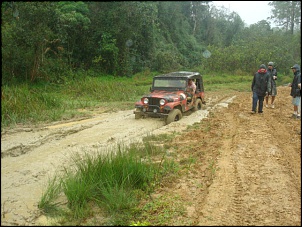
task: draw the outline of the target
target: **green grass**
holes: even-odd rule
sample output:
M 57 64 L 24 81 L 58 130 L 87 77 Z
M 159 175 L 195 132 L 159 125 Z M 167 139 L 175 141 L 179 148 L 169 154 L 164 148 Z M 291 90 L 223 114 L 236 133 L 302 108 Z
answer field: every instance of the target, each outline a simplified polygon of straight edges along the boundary
M 92 77 L 94 76 L 84 76 L 69 81 L 65 81 L 65 84 L 53 84 L 49 83 L 31 84 L 25 84 L 10 86 L 2 86 L 1 121 L 1 129 L 9 127 L 14 127 L 18 124 L 24 124 L 31 125 L 69 119 L 79 117 L 88 117 L 91 113 L 80 111 L 80 109 L 86 109 L 101 108 L 105 111 L 111 111 L 127 109 L 134 109 L 134 102 L 138 100 L 142 95 L 148 92 L 152 83 L 153 73 L 146 74 L 142 73 L 129 78 L 116 78 L 112 76 Z
M 172 195 L 168 195 L 166 196 L 164 195 L 160 197 L 156 198 L 145 204 L 142 208 L 143 213 L 142 214 L 140 218 L 141 219 L 146 223 L 152 223 L 152 226 L 164 226 L 168 224 L 166 223 L 172 223 L 168 221 L 170 220 L 171 221 L 177 219 L 178 217 L 183 215 L 186 211 L 183 205 L 180 201 L 180 196 L 176 194 Z M 154 215 L 149 215 L 151 214 L 156 214 Z
M 170 161 L 165 159 L 165 154 L 164 149 L 161 149 L 148 143 L 132 144 L 128 147 L 118 146 L 117 150 L 110 150 L 104 153 L 100 152 L 94 155 L 86 153 L 83 157 L 78 154 L 74 154 L 71 165 L 64 170 L 63 174 L 58 174 L 49 182 L 45 191 L 42 196 L 38 205 L 41 210 L 46 215 L 50 217 L 61 217 L 61 224 L 72 223 L 80 223 L 94 215 L 98 209 L 94 209 L 95 206 L 104 211 L 104 215 L 110 217 L 110 223 L 103 223 L 101 224 L 120 225 L 130 225 L 129 217 L 133 217 L 133 213 L 137 212 L 135 208 L 141 199 L 151 193 L 158 181 L 169 172 L 175 172 L 175 165 Z M 67 201 L 65 207 L 57 201 Z M 155 156 L 161 162 L 154 162 Z

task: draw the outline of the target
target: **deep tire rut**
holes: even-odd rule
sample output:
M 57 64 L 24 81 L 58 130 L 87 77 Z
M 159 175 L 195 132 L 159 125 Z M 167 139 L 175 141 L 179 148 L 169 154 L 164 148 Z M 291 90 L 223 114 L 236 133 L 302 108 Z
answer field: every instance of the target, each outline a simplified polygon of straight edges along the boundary
M 199 220 L 198 225 L 225 225 L 229 226 L 264 225 L 301 225 L 301 161 L 301 155 L 300 151 L 301 147 L 301 141 L 294 140 L 298 135 L 293 135 L 295 120 L 287 118 L 285 112 L 284 107 L 281 103 L 276 109 L 264 109 L 265 114 L 250 115 L 251 98 L 247 95 L 241 97 L 231 104 L 228 110 L 219 112 L 217 119 L 223 118 L 223 127 L 216 130 L 223 130 L 222 137 L 225 138 L 217 165 L 218 170 L 209 189 L 209 193 L 205 200 L 200 202 L 201 212 L 202 215 Z M 296 143 L 295 146 L 288 146 L 292 143 Z M 279 112 L 283 112 L 281 116 Z

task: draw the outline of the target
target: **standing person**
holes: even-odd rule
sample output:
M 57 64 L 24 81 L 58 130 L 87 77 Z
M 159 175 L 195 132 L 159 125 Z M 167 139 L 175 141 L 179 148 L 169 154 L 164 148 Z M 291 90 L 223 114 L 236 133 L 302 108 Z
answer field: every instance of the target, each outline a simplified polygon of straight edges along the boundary
M 294 77 L 292 83 L 289 84 L 289 87 L 291 87 L 291 91 L 290 94 L 293 98 L 292 99 L 292 103 L 294 107 L 294 111 L 292 115 L 292 118 L 298 118 L 298 120 L 301 116 L 300 117 L 300 112 L 301 106 L 300 108 L 301 102 L 301 93 L 299 88 L 299 84 L 301 84 L 301 79 L 300 66 L 297 64 L 291 67 L 291 68 L 294 74 Z
M 300 83 L 298 83 L 298 87 L 300 90 L 300 98 L 301 96 L 301 80 L 300 78 Z M 298 108 L 298 112 L 301 113 L 301 103 L 300 103 Z M 299 123 L 300 128 L 300 132 L 299 130 L 298 134 L 301 135 L 301 126 Z M 301 79 L 301 75 L 300 73 L 300 77 Z M 301 116 L 300 119 L 301 121 Z
M 255 74 L 253 79 L 251 88 L 253 92 L 252 103 L 252 112 L 250 113 L 256 113 L 257 105 L 257 104 L 259 100 L 258 109 L 258 113 L 263 113 L 263 103 L 266 93 L 271 90 L 271 86 L 269 82 L 269 75 L 264 64 L 261 64 L 258 71 Z
M 277 71 L 275 67 L 274 69 L 274 64 L 273 62 L 269 62 L 268 65 L 268 70 L 267 70 L 269 74 L 269 82 L 271 85 L 271 90 L 268 91 L 268 93 L 265 98 L 266 104 L 267 109 L 269 107 L 268 104 L 269 96 L 271 96 L 271 108 L 274 108 L 274 104 L 275 98 L 277 94 L 276 79 L 277 81 Z

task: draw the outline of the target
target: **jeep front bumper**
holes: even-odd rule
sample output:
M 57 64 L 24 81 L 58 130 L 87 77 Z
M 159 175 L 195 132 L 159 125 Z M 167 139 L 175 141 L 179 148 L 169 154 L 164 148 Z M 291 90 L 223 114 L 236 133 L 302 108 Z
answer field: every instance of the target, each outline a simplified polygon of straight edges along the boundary
M 168 116 L 168 115 L 171 110 L 172 109 L 168 106 L 167 106 L 160 108 L 159 106 L 151 105 L 145 105 L 143 106 L 135 106 L 136 109 L 135 109 L 133 113 L 139 115 L 146 117 L 146 116 L 159 117 L 164 117 Z

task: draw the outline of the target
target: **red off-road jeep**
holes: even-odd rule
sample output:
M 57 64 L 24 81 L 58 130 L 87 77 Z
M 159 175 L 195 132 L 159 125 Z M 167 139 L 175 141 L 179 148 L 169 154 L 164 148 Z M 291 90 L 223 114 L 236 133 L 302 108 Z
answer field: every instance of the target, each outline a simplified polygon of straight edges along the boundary
M 174 121 L 177 121 L 181 119 L 184 113 L 190 110 L 196 111 L 201 109 L 203 104 L 205 104 L 204 95 L 204 89 L 202 77 L 199 72 L 192 72 L 181 71 L 177 72 L 173 72 L 166 74 L 155 76 L 153 79 L 152 88 L 150 88 L 150 94 L 144 95 L 141 100 L 135 103 L 135 108 L 134 112 L 136 120 L 147 116 L 164 118 L 166 125 Z M 189 78 L 193 80 L 196 86 L 195 94 L 191 98 L 187 90 L 188 82 Z

